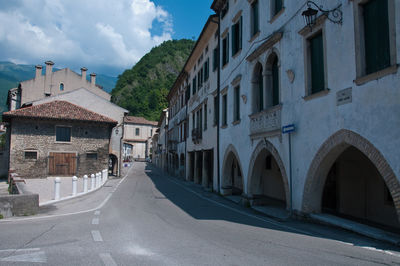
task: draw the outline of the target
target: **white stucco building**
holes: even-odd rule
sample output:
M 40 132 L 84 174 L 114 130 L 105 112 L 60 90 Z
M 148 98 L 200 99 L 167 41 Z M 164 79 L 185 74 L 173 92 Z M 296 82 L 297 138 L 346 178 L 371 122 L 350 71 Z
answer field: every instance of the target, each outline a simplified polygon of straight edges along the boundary
M 199 37 L 195 46 L 184 67 L 190 86 L 188 86 L 188 110 L 187 115 L 189 137 L 187 139 L 186 179 L 202 185 L 207 188 L 217 190 L 218 186 L 217 143 L 217 110 L 216 106 L 217 102 L 218 44 L 218 19 L 217 15 L 211 15 L 207 21 Z
M 220 16 L 220 36 L 221 74 L 219 87 L 220 99 L 220 170 L 221 180 L 220 191 L 224 194 L 237 194 L 253 205 L 281 206 L 288 209 L 292 208 L 299 214 L 326 212 L 391 227 L 399 227 L 400 203 L 400 166 L 399 137 L 400 98 L 398 64 L 400 60 L 400 2 L 393 0 L 359 0 L 315 1 L 317 5 L 329 9 L 336 8 L 340 3 L 338 17 L 326 16 L 318 11 L 316 23 L 311 28 L 305 25 L 302 12 L 308 9 L 307 1 L 271 0 L 215 0 L 211 6 Z M 289 151 L 289 134 L 282 134 L 282 126 L 295 125 L 295 132 L 291 133 L 291 151 Z M 331 21 L 341 19 L 340 24 Z
M 167 171 L 168 163 L 167 143 L 168 143 L 167 135 L 168 129 L 168 108 L 167 108 L 162 111 L 160 118 L 157 125 L 158 128 L 156 132 L 158 133 L 157 144 L 157 146 L 155 150 L 154 149 L 156 160 L 153 160 L 153 163 L 158 167 L 165 171 Z
M 150 149 L 152 146 L 152 136 L 156 133 L 157 125 L 157 121 L 150 121 L 142 117 L 128 116 L 124 116 L 123 137 L 123 161 L 138 160 L 144 160 L 150 156 Z

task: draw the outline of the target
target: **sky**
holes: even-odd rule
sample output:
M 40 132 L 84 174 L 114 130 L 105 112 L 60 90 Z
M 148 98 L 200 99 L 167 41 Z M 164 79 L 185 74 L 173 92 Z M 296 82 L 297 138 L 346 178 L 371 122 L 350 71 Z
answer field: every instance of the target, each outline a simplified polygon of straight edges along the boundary
M 81 67 L 85 66 L 92 72 L 115 76 L 130 68 L 153 47 L 158 45 L 167 40 L 184 38 L 196 40 L 209 16 L 214 13 L 210 8 L 213 0 L 44 0 L 0 0 L 0 61 L 9 61 L 18 64 L 44 65 L 45 61 L 50 60 L 54 62 L 57 69 L 68 67 L 78 72 Z

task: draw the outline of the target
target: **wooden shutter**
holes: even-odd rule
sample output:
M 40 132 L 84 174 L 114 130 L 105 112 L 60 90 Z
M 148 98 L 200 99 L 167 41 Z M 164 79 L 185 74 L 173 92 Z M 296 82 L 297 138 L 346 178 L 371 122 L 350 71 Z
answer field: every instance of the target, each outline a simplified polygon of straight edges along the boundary
M 239 22 L 239 33 L 238 40 L 239 38 L 238 43 L 239 45 L 238 50 L 241 50 L 242 48 L 242 30 L 243 26 L 242 26 L 243 24 L 242 17 L 241 15 Z
M 217 69 L 218 65 L 218 47 L 216 47 L 213 52 L 213 71 L 215 71 Z
M 390 50 L 389 33 L 388 10 L 388 4 L 387 0 L 372 0 L 365 4 L 363 9 L 364 13 L 364 29 L 365 51 L 366 75 L 380 70 L 390 66 Z
M 311 93 L 315 93 L 325 89 L 324 66 L 323 40 L 322 36 L 322 31 L 309 41 L 310 42 L 311 70 Z
M 232 55 L 236 54 L 237 49 L 236 40 L 236 34 L 237 36 L 236 29 L 236 24 L 233 24 L 231 27 L 231 38 L 232 48 L 231 46 L 232 51 Z
M 282 0 L 275 0 L 274 5 L 275 3 L 274 10 L 274 15 L 275 15 L 280 12 L 283 7 L 282 2 Z

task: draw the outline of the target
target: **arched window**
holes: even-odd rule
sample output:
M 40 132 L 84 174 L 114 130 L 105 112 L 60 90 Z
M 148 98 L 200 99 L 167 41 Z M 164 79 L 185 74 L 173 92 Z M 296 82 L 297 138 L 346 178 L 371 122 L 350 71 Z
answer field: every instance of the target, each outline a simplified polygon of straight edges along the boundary
M 264 93 L 263 68 L 261 64 L 259 63 L 258 62 L 254 69 L 252 82 L 253 86 L 253 113 L 261 112 L 264 108 Z
M 63 91 L 64 89 L 64 84 L 62 83 L 61 82 L 59 87 L 60 91 Z
M 279 87 L 280 85 L 279 78 L 279 71 L 278 58 L 276 54 L 272 53 L 269 57 L 267 61 L 266 70 L 267 70 L 266 81 L 266 108 L 270 107 L 275 106 L 280 104 Z

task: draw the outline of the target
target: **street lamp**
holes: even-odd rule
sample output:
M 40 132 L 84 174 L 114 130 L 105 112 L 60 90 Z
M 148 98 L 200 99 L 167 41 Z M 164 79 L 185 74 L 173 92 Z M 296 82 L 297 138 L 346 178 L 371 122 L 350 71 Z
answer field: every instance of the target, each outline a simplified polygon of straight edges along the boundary
M 319 10 L 324 15 L 328 18 L 327 19 L 336 24 L 342 24 L 343 20 L 343 17 L 341 9 L 341 4 L 339 4 L 336 8 L 329 10 L 324 10 L 322 6 L 318 6 L 317 4 L 312 1 L 307 1 L 306 5 L 308 6 L 307 10 L 306 10 L 302 12 L 302 16 L 304 17 L 306 25 L 312 29 L 316 22 L 316 18 Z

